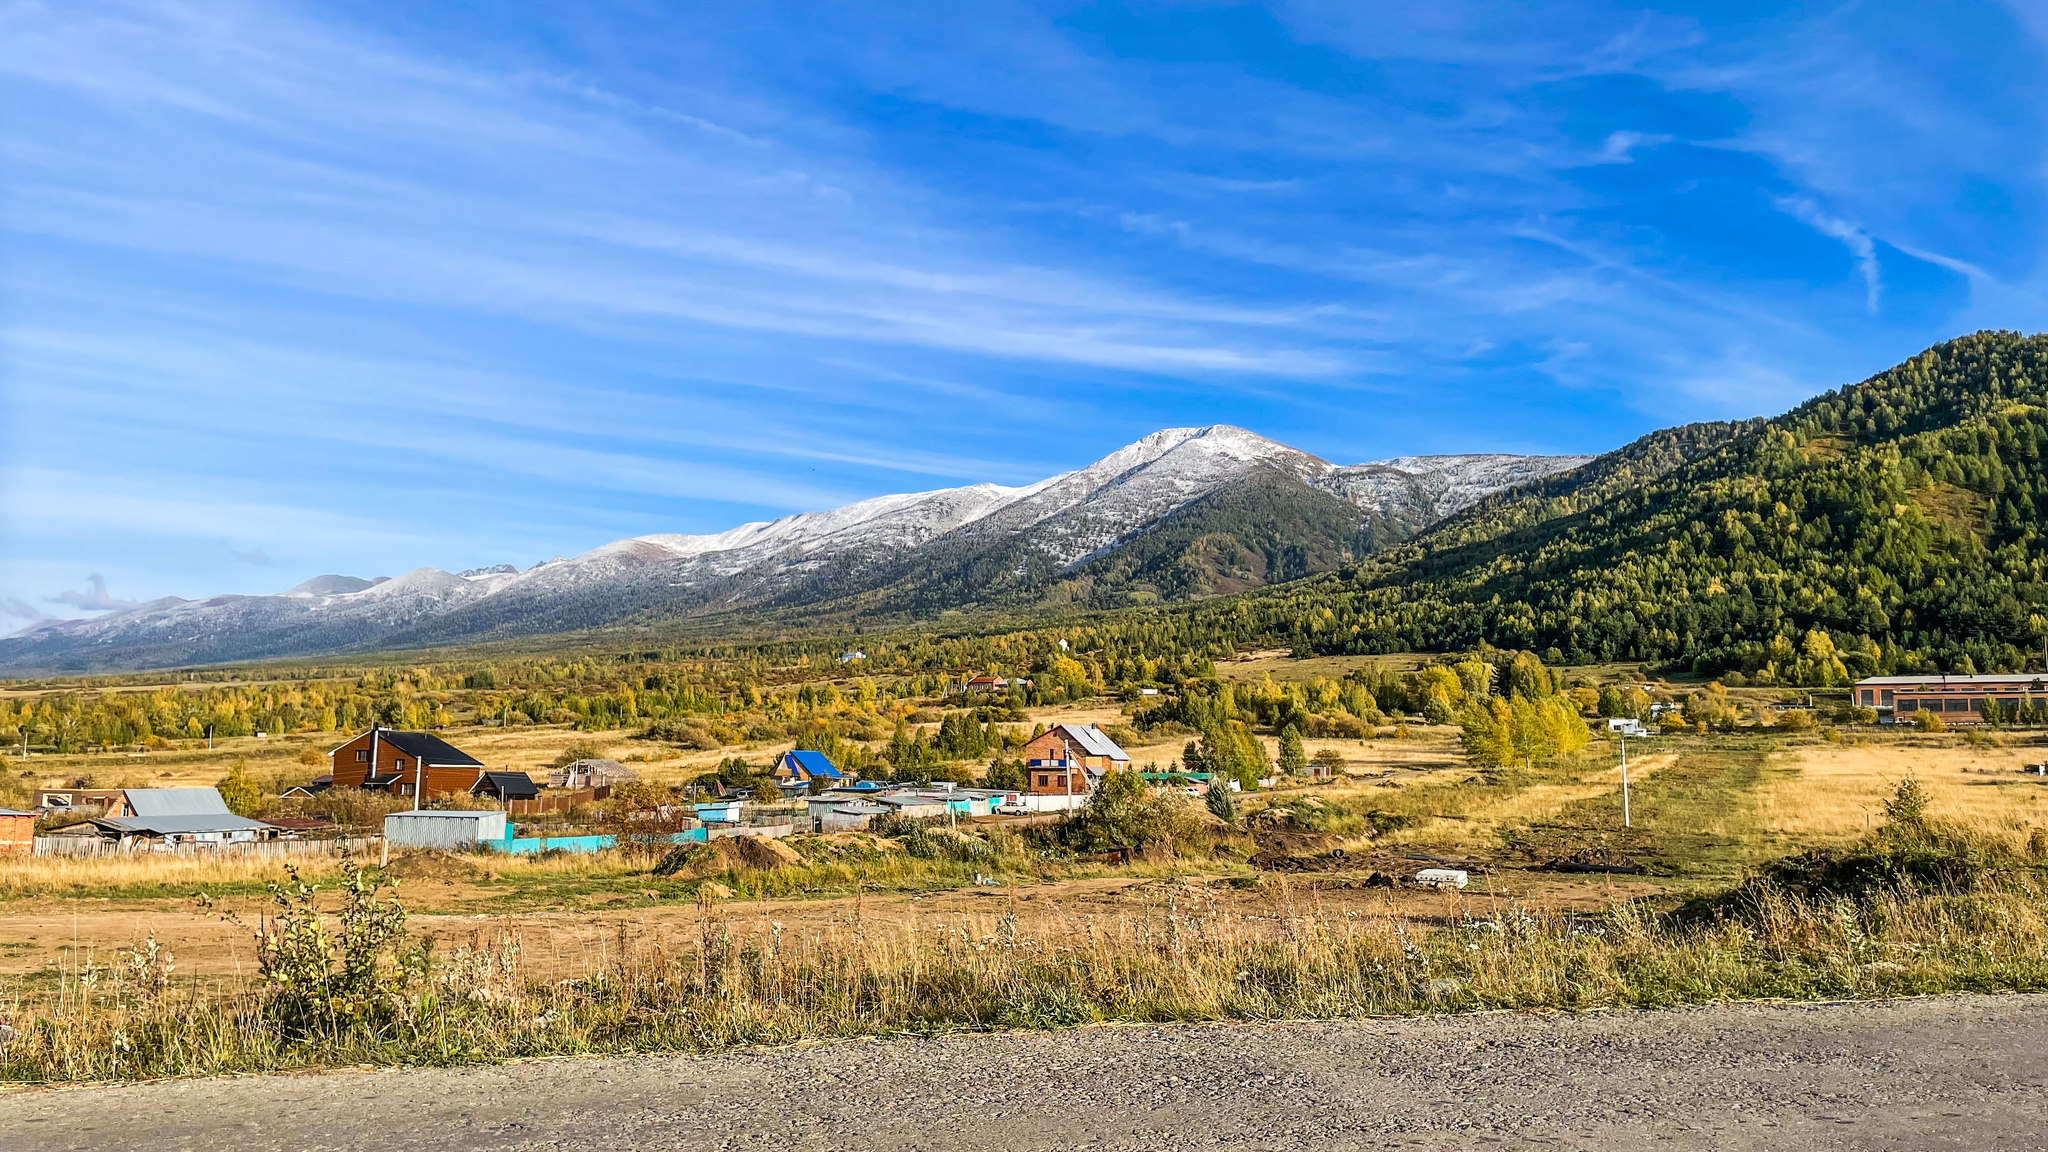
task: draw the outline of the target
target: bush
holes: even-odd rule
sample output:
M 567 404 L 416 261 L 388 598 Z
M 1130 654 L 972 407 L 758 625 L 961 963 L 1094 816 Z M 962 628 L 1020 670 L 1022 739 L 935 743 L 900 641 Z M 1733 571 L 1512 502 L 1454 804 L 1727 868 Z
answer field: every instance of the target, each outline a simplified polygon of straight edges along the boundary
M 712 750 L 722 746 L 715 734 L 698 724 L 670 719 L 654 721 L 637 734 L 636 738 L 663 741 L 698 750 Z
M 1137 848 L 1154 843 L 1169 843 L 1192 848 L 1204 839 L 1204 824 L 1193 809 L 1192 800 L 1183 793 L 1168 792 L 1152 797 L 1136 770 L 1109 771 L 1085 807 L 1059 826 L 1059 838 L 1075 851 L 1090 852 Z M 1212 780 L 1212 792 L 1220 784 L 1227 789 L 1225 781 Z
M 1916 729 L 1923 732 L 1945 732 L 1946 726 L 1940 715 L 1930 710 L 1923 708 L 1916 712 L 1913 723 Z
M 579 741 L 570 744 L 547 764 L 551 768 L 560 768 L 579 760 L 604 758 L 604 750 L 593 742 Z
M 1939 893 L 1967 893 L 1983 887 L 1996 868 L 2031 862 L 2032 843 L 2022 849 L 1931 818 L 1928 813 L 1929 795 L 1916 779 L 1907 778 L 1884 804 L 1886 824 L 1857 842 L 1844 847 L 1815 848 L 1768 864 L 1758 875 L 1712 905 L 1754 906 L 1767 888 L 1808 900 L 1820 898 L 1859 898 L 1886 892 L 1910 895 L 1923 890 Z

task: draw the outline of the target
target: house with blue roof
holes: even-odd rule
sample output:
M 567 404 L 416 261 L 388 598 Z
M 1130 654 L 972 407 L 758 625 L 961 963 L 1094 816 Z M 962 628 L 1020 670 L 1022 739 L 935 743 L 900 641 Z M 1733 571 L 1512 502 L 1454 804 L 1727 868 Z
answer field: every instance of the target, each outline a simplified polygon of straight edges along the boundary
M 845 781 L 848 777 L 820 752 L 809 750 L 793 750 L 786 753 L 778 760 L 772 774 L 780 782 L 808 784 L 814 780 L 819 780 L 834 784 Z

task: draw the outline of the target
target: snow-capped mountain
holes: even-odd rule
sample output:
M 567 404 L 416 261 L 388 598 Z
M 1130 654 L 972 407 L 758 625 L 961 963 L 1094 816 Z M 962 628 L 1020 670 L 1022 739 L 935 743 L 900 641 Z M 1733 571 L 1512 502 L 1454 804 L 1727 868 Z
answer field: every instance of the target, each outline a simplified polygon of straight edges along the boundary
M 1012 592 L 1114 553 L 1168 518 L 1255 476 L 1349 511 L 1360 525 L 1375 519 L 1405 535 L 1496 492 L 1577 467 L 1590 456 L 1425 456 L 1340 467 L 1240 428 L 1213 426 L 1160 431 L 1080 469 L 1020 488 L 986 484 L 882 497 L 706 535 L 657 534 L 620 540 L 574 557 L 551 559 L 522 572 L 508 564 L 456 573 L 423 567 L 391 579 L 323 575 L 271 596 L 220 596 L 198 601 L 165 598 L 105 617 L 41 623 L 0 642 L 0 668 L 70 669 L 160 666 L 379 649 L 578 629 L 621 621 L 745 607 L 819 604 L 854 595 L 935 583 L 959 603 L 977 600 L 976 566 L 1000 565 Z M 929 590 L 912 599 L 929 605 Z

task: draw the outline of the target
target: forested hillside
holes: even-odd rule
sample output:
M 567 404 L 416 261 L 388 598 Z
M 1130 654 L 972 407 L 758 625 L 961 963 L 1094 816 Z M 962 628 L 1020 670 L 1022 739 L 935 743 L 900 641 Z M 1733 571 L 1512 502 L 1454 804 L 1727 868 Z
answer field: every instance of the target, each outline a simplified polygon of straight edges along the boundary
M 1809 683 L 1880 671 L 1938 669 L 1967 672 L 2020 668 L 2048 634 L 2041 517 L 2048 505 L 2041 455 L 2048 438 L 2048 337 L 1985 332 L 1941 345 L 1865 382 L 1819 397 L 1776 419 L 1747 426 L 1699 426 L 1659 434 L 1527 494 L 1493 499 L 1405 545 L 1372 556 L 1349 570 L 1239 602 L 1246 626 L 1319 652 L 1452 651 L 1487 643 L 1543 652 L 1553 659 L 1677 661 L 1703 673 L 1737 673 L 1764 683 Z

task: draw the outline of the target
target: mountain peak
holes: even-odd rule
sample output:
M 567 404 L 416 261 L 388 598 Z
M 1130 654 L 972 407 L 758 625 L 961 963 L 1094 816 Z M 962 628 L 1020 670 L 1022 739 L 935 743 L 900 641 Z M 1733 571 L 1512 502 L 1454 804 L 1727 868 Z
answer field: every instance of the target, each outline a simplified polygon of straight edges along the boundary
M 89 621 L 0 643 L 0 667 L 63 667 L 224 661 L 467 640 L 605 625 L 621 619 L 773 605 L 806 606 L 889 589 L 908 603 L 975 601 L 1001 588 L 1021 595 L 1075 566 L 1138 540 L 1177 512 L 1258 474 L 1292 477 L 1326 526 L 1372 518 L 1402 534 L 1501 488 L 1572 467 L 1580 458 L 1410 457 L 1346 469 L 1236 425 L 1214 424 L 1153 432 L 1071 472 L 1017 488 L 990 483 L 872 497 L 833 509 L 803 512 L 703 535 L 653 534 L 618 540 L 573 557 L 553 559 L 519 573 L 511 564 L 453 572 L 425 566 L 385 581 L 323 574 L 277 596 L 169 603 Z M 1348 537 L 1317 554 L 1335 556 L 1353 549 Z

